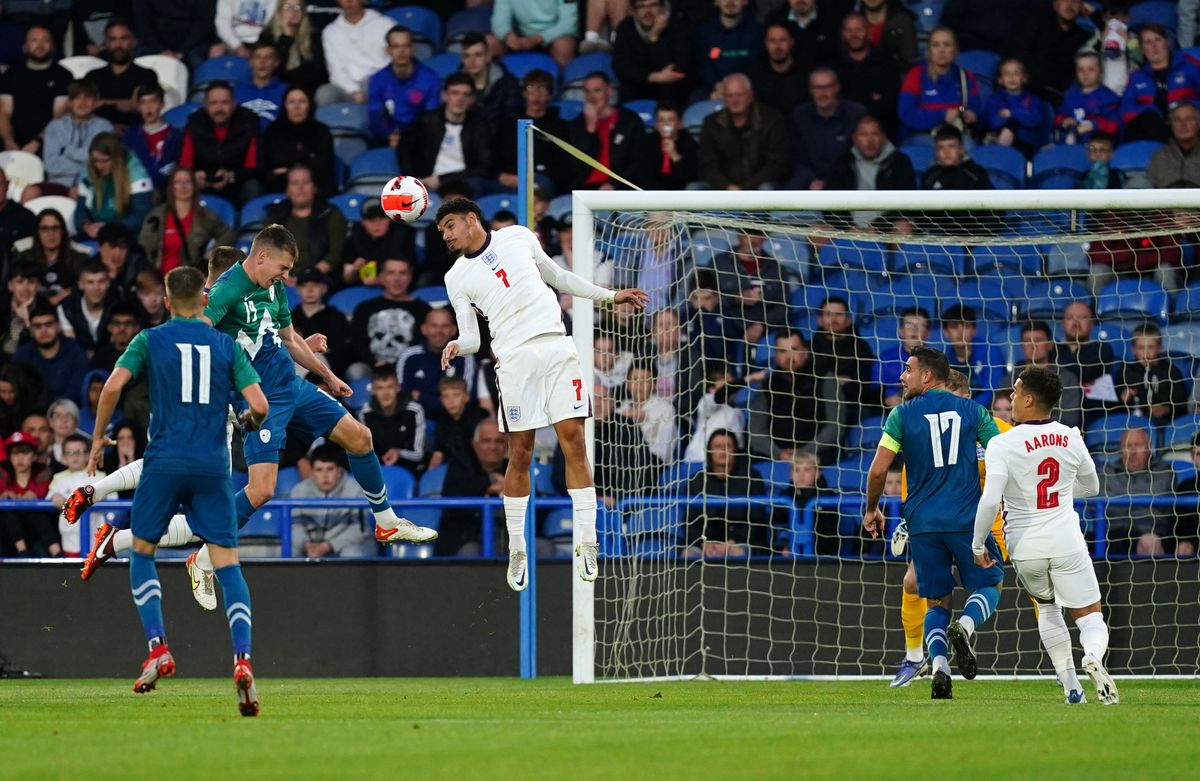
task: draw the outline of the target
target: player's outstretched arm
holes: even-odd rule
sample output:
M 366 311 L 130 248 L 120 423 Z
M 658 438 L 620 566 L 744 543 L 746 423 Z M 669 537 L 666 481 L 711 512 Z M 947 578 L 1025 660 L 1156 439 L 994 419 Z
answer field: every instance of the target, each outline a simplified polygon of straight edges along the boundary
M 105 433 L 124 388 L 134 376 L 129 369 L 118 365 L 106 381 L 103 387 L 98 401 L 92 440 L 92 447 L 87 469 L 88 476 L 94 476 L 103 457 L 103 451 L 107 447 L 116 443 L 107 437 Z
M 329 367 L 317 358 L 306 341 L 302 339 L 292 326 L 288 325 L 279 330 L 279 337 L 295 362 L 299 365 L 323 378 L 330 389 L 330 393 L 335 397 L 347 397 L 352 395 L 352 391 L 346 383 L 335 375 Z
M 879 500 L 882 493 L 888 471 L 895 459 L 897 452 L 881 444 L 877 449 L 875 456 L 869 469 L 867 479 L 866 508 L 863 521 L 863 526 L 871 535 L 872 539 L 877 539 L 885 533 L 886 520 L 878 506 Z

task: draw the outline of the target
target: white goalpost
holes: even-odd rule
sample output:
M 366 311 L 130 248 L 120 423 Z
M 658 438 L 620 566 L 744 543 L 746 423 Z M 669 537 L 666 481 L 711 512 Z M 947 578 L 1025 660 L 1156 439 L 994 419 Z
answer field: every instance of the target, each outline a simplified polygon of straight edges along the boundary
M 1112 635 L 1108 667 L 1115 675 L 1200 676 L 1200 562 L 1192 550 L 1199 498 L 1191 490 L 1200 358 L 1200 298 L 1186 284 L 1200 232 L 1200 189 L 1107 191 L 699 192 L 576 191 L 573 195 L 572 270 L 609 287 L 644 286 L 652 296 L 651 312 L 640 315 L 574 299 L 570 316 L 586 382 L 597 391 L 586 433 L 601 506 L 601 574 L 594 585 L 573 579 L 573 682 L 700 679 L 883 678 L 905 657 L 899 605 L 906 561 L 859 531 L 866 471 L 876 446 L 905 344 L 920 342 L 945 350 L 967 376 L 977 400 L 989 407 L 1024 362 L 1054 362 L 1066 380 L 1061 420 L 1080 427 L 1102 473 L 1102 496 L 1077 504 L 1099 578 Z M 1007 567 L 1000 609 L 978 636 L 981 673 L 1009 677 L 1052 675 L 1028 597 Z M 1139 396 L 1124 393 L 1144 352 L 1133 340 L 1155 335 L 1179 379 L 1146 381 Z M 1092 333 L 1071 342 L 1062 314 L 1074 302 L 1084 302 L 1095 317 Z M 839 301 L 847 308 L 852 332 L 829 337 Z M 888 495 L 882 504 L 892 526 L 899 517 L 900 497 Z M 1142 440 L 1152 455 L 1145 465 L 1135 459 Z

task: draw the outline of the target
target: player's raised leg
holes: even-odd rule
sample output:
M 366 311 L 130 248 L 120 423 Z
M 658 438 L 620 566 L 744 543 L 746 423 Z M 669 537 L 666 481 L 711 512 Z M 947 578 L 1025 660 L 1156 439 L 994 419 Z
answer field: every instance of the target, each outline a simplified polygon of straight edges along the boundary
M 530 478 L 530 469 L 536 430 L 531 429 L 523 431 L 510 431 L 508 435 L 509 459 L 504 481 L 503 500 L 506 527 L 508 535 L 509 561 L 506 578 L 511 589 L 519 592 L 526 589 L 528 582 L 527 577 L 528 557 L 526 537 L 526 518 L 531 489 Z
M 92 546 L 81 568 L 81 579 L 85 581 L 91 578 L 97 569 L 111 558 L 131 550 L 134 537 L 131 529 L 118 527 L 105 522 L 100 524 L 95 533 Z M 184 515 L 176 514 L 170 519 L 166 531 L 157 543 L 157 547 L 182 547 L 196 540 Z
M 906 571 L 903 581 L 901 620 L 905 635 L 906 653 L 905 659 L 890 683 L 889 688 L 907 687 L 914 678 L 924 674 L 928 669 L 928 662 L 925 656 L 923 631 L 925 616 L 928 610 L 927 601 L 918 594 L 914 566 L 910 563 Z
M 946 544 L 951 552 L 964 589 L 971 592 L 964 605 L 962 613 L 948 628 L 948 638 L 955 651 L 955 663 L 963 677 L 969 680 L 976 678 L 978 665 L 973 648 L 973 635 L 995 612 L 999 601 L 1003 571 L 1002 558 L 997 544 L 990 536 L 985 539 L 985 550 L 990 554 L 991 564 L 986 568 L 977 563 L 972 547 L 972 532 L 958 532 L 945 535 Z
M 76 523 L 85 511 L 98 501 L 113 493 L 135 489 L 139 482 L 143 466 L 143 459 L 138 459 L 89 484 L 76 489 L 66 500 L 61 511 L 62 517 L 70 524 Z

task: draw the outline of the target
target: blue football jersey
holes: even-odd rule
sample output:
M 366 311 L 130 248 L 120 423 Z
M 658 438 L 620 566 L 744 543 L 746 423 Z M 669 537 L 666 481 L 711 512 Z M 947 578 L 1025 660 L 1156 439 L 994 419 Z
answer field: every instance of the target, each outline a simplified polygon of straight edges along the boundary
M 931 390 L 907 401 L 892 410 L 885 424 L 882 446 L 904 454 L 908 490 L 902 513 L 911 534 L 969 531 L 973 529 L 976 508 L 981 494 L 977 449 L 999 433 L 993 418 L 983 406 L 973 400 L 961 398 L 947 391 Z
M 135 378 L 145 374 L 148 380 L 151 404 L 150 440 L 145 452 L 144 473 L 229 476 L 229 456 L 226 426 L 230 390 L 240 390 L 260 380 L 246 355 L 230 338 L 199 320 L 175 318 L 163 324 L 139 333 L 115 365 L 130 371 Z

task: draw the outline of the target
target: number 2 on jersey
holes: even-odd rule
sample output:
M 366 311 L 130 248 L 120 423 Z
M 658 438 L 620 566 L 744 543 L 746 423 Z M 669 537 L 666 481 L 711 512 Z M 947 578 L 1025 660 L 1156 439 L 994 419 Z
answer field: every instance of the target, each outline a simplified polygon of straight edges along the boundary
M 503 269 L 499 269 L 495 271 L 495 276 L 502 281 L 505 288 L 510 288 L 511 286 L 507 277 L 507 272 Z
M 1059 493 L 1049 491 L 1058 481 L 1060 473 L 1060 466 L 1057 460 L 1053 458 L 1046 458 L 1039 464 L 1037 474 L 1044 477 L 1037 485 L 1037 509 L 1051 509 L 1059 506 Z
M 176 345 L 180 352 L 181 364 L 181 403 L 193 403 L 193 379 L 194 373 L 192 347 L 199 356 L 199 381 L 198 404 L 208 404 L 210 400 L 211 352 L 209 345 L 197 345 L 177 343 Z
M 957 411 L 948 411 L 937 414 L 927 414 L 923 416 L 928 420 L 933 456 L 933 467 L 938 468 L 957 464 L 960 437 L 961 419 Z M 941 436 L 948 428 L 951 433 L 949 452 L 943 457 Z

